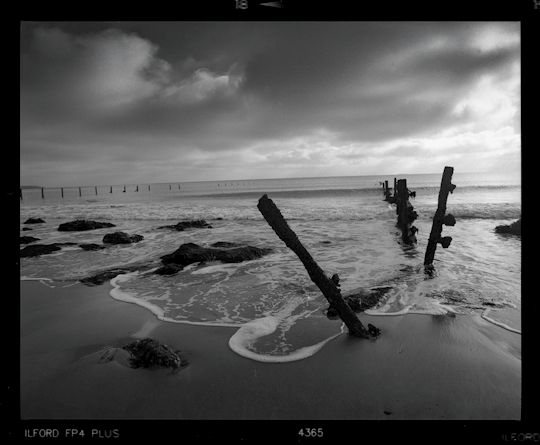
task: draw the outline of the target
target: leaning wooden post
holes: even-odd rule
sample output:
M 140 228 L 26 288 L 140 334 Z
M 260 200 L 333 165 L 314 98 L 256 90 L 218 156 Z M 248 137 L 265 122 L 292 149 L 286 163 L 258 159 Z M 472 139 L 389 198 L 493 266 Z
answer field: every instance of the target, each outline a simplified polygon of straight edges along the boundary
M 431 267 L 434 259 L 437 243 L 441 243 L 444 248 L 448 248 L 452 240 L 451 236 L 441 237 L 442 229 L 443 224 L 449 226 L 454 226 L 456 221 L 454 217 L 451 214 L 445 215 L 448 196 L 448 193 L 452 193 L 456 186 L 451 183 L 453 172 L 453 167 L 445 167 L 442 178 L 441 185 L 438 197 L 438 207 L 433 218 L 433 223 L 426 251 L 424 262 L 424 266 Z
M 140 191 L 138 189 L 138 184 L 135 191 L 136 192 Z
M 42 187 L 41 190 L 42 199 L 44 199 L 44 190 Z
M 97 191 L 97 185 L 95 188 L 95 194 L 97 195 L 98 194 Z
M 281 240 L 299 257 L 307 271 L 311 279 L 319 288 L 331 305 L 335 307 L 341 320 L 347 325 L 350 335 L 363 338 L 372 338 L 377 336 L 378 332 L 377 328 L 369 326 L 369 331 L 364 327 L 354 312 L 343 298 L 337 286 L 339 283 L 339 277 L 335 274 L 332 279 L 328 278 L 299 240 L 295 233 L 290 228 L 279 210 L 272 200 L 265 194 L 259 200 L 257 207 L 266 220 Z

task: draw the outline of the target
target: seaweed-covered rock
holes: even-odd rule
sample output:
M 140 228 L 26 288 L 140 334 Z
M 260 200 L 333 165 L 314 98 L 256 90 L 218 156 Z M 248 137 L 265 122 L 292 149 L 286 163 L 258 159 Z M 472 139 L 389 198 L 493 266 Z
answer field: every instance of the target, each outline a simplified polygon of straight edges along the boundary
M 20 258 L 39 256 L 40 255 L 53 253 L 55 251 L 61 250 L 61 247 L 57 243 L 45 245 L 43 244 L 36 244 L 27 246 L 20 250 Z
M 140 235 L 129 235 L 123 232 L 115 232 L 110 234 L 106 234 L 103 238 L 103 243 L 114 244 L 128 244 L 137 242 L 141 241 L 144 237 Z
M 85 220 L 74 220 L 76 221 L 67 222 L 59 225 L 58 230 L 61 231 L 84 231 L 104 228 L 115 227 L 115 225 L 111 223 L 104 222 L 100 222 Z
M 180 222 L 175 225 L 171 225 L 161 226 L 157 228 L 160 229 L 167 228 L 169 229 L 173 229 L 178 231 L 182 231 L 188 228 L 212 228 L 212 226 L 205 221 L 203 220 L 193 220 L 189 221 L 184 221 Z
M 157 366 L 176 368 L 188 365 L 188 360 L 182 355 L 181 351 L 161 343 L 154 339 L 146 338 L 148 339 L 137 340 L 121 347 L 129 352 L 131 356 L 129 360 L 132 367 L 137 368 L 141 367 L 146 368 Z
M 93 243 L 88 243 L 90 244 L 79 244 L 78 246 L 84 250 L 87 251 L 94 251 L 104 249 L 108 246 L 105 246 Z
M 45 221 L 40 218 L 28 218 L 30 219 L 26 220 L 24 224 L 30 224 L 45 223 Z
M 176 264 L 170 263 L 172 264 L 167 264 L 161 267 L 154 271 L 154 274 L 163 275 L 172 275 L 184 269 L 184 266 Z
M 498 233 L 507 233 L 516 235 L 521 236 L 521 217 L 520 219 L 509 225 L 500 225 L 495 227 L 495 232 Z
M 30 236 L 21 236 L 20 239 L 20 244 L 28 244 L 37 241 L 38 241 L 41 239 Z
M 235 263 L 259 258 L 271 252 L 273 249 L 265 248 L 259 248 L 252 246 L 245 246 L 226 249 L 221 248 L 205 248 L 192 243 L 188 243 L 182 245 L 173 253 L 162 256 L 161 260 L 163 264 L 179 264 L 183 266 L 198 262 L 217 261 L 221 261 L 227 263 Z

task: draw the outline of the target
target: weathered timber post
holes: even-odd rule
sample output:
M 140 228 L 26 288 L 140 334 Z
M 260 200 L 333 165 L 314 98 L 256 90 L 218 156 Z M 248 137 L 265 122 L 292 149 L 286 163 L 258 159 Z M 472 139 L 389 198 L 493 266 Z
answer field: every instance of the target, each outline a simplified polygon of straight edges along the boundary
M 257 207 L 266 220 L 281 240 L 299 257 L 307 271 L 311 279 L 319 288 L 331 305 L 335 307 L 341 320 L 346 324 L 349 330 L 349 334 L 361 338 L 375 338 L 378 334 L 378 330 L 373 326 L 369 325 L 369 331 L 364 327 L 354 312 L 344 300 L 337 286 L 339 282 L 339 278 L 336 273 L 330 280 L 325 274 L 302 244 L 296 235 L 292 230 L 273 201 L 265 194 L 259 200 Z
M 181 188 L 179 183 L 178 186 L 179 191 Z
M 82 195 L 81 191 L 81 187 L 79 187 L 79 194 L 80 198 Z
M 110 186 L 110 193 L 112 193 L 112 186 Z
M 44 190 L 42 187 L 41 190 L 42 199 L 44 199 Z
M 95 188 L 95 194 L 97 195 L 98 194 L 97 191 L 97 185 Z
M 169 188 L 171 191 L 171 185 L 169 183 Z
M 136 192 L 140 191 L 138 189 L 138 184 L 135 191 Z
M 406 179 L 401 179 L 397 181 L 398 195 L 397 203 L 399 211 L 398 212 L 398 220 L 397 225 L 402 231 L 402 240 L 406 243 L 412 243 L 416 242 L 416 238 L 415 233 L 419 230 L 411 224 L 418 216 L 413 207 L 410 203 L 408 197 L 408 192 Z
M 125 194 L 126 190 L 126 186 L 124 186 L 124 189 L 123 191 Z
M 451 183 L 453 172 L 453 167 L 445 167 L 441 181 L 441 185 L 438 197 L 438 207 L 433 218 L 433 223 L 429 238 L 424 261 L 424 266 L 431 267 L 434 259 L 437 243 L 441 243 L 443 248 L 447 248 L 453 239 L 449 236 L 445 237 L 441 237 L 443 225 L 454 226 L 456 221 L 455 219 L 451 214 L 445 215 L 448 196 L 448 193 L 452 193 L 456 186 Z
M 148 191 L 150 191 L 150 185 L 148 185 Z
M 63 188 L 61 188 L 61 196 L 63 199 L 64 195 Z
M 390 199 L 390 191 L 388 185 L 388 180 L 385 180 L 385 201 L 389 201 Z
M 22 188 L 20 188 L 20 200 L 23 200 Z

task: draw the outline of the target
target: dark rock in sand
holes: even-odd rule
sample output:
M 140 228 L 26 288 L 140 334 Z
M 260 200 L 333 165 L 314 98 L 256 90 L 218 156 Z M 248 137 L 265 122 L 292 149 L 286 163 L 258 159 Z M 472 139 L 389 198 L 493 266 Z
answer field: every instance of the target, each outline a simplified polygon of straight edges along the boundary
M 46 222 L 39 218 L 30 218 L 23 224 L 31 224 L 44 223 Z
M 160 343 L 156 340 L 148 338 L 139 340 L 123 346 L 122 349 L 127 350 L 131 355 L 129 359 L 130 363 L 133 368 L 140 368 L 138 367 L 148 368 L 156 366 L 175 368 L 188 365 L 189 363 L 180 350 L 171 347 Z
M 352 310 L 357 313 L 370 309 L 376 306 L 382 298 L 392 287 L 379 287 L 377 288 L 372 288 L 367 290 L 352 294 L 343 297 Z M 328 317 L 337 317 L 339 312 L 331 305 L 327 309 L 326 313 Z
M 154 271 L 154 274 L 163 275 L 172 275 L 184 269 L 184 266 L 176 264 L 171 263 L 163 266 Z
M 115 227 L 115 225 L 111 223 L 90 221 L 88 220 L 77 220 L 65 223 L 59 225 L 58 230 L 61 231 L 84 231 L 104 228 Z
M 110 234 L 106 234 L 103 239 L 103 243 L 114 244 L 128 244 L 137 242 L 141 241 L 144 237 L 140 235 L 129 235 L 123 232 L 115 232 Z
M 105 246 L 93 243 L 89 243 L 91 244 L 79 244 L 79 247 L 86 251 L 92 251 L 104 249 L 108 246 Z
M 28 257 L 32 257 L 51 253 L 55 251 L 61 250 L 61 247 L 56 243 L 47 245 L 41 244 L 36 244 L 28 246 L 20 250 L 20 258 Z
M 23 231 L 30 231 L 34 229 L 32 229 L 27 227 L 23 227 L 22 230 Z
M 188 243 L 182 245 L 173 253 L 162 256 L 161 260 L 163 264 L 179 264 L 183 266 L 198 262 L 217 261 L 221 261 L 225 263 L 236 263 L 259 258 L 271 252 L 273 249 L 265 248 L 260 248 L 249 246 L 236 247 L 227 249 L 219 248 L 205 248 L 192 243 Z
M 157 228 L 159 229 L 165 228 L 172 229 L 179 231 L 182 231 L 188 228 L 211 228 L 213 227 L 206 222 L 207 221 L 201 220 L 193 220 L 189 221 L 182 221 L 175 225 L 161 226 Z
M 38 241 L 41 239 L 30 236 L 21 236 L 20 239 L 20 244 L 28 244 L 37 241 Z
M 380 335 L 381 332 L 378 328 L 371 324 L 368 324 L 368 330 L 372 337 L 376 337 Z
M 520 219 L 509 225 L 500 225 L 495 228 L 495 232 L 498 233 L 507 233 L 516 235 L 521 236 L 521 217 Z

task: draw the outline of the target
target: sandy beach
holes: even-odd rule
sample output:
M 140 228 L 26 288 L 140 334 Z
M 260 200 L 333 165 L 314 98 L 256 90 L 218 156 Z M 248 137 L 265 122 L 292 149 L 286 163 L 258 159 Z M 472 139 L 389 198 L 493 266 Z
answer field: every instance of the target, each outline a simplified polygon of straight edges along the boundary
M 374 341 L 356 339 L 344 334 L 333 340 L 312 357 L 292 363 L 272 364 L 257 362 L 237 355 L 227 346 L 235 328 L 198 326 L 162 322 L 144 308 L 114 300 L 108 295 L 110 285 L 88 287 L 78 284 L 63 288 L 51 288 L 37 281 L 21 281 L 20 361 L 21 417 L 27 419 L 332 419 L 395 420 L 400 419 L 517 420 L 521 418 L 521 336 L 488 323 L 478 315 L 453 317 L 418 315 L 376 317 L 361 315 L 363 323 L 373 323 L 383 331 L 381 337 Z M 117 347 L 139 338 L 151 337 L 182 350 L 191 364 L 175 372 L 165 369 L 131 369 L 119 359 L 101 365 L 98 350 L 106 346 Z

